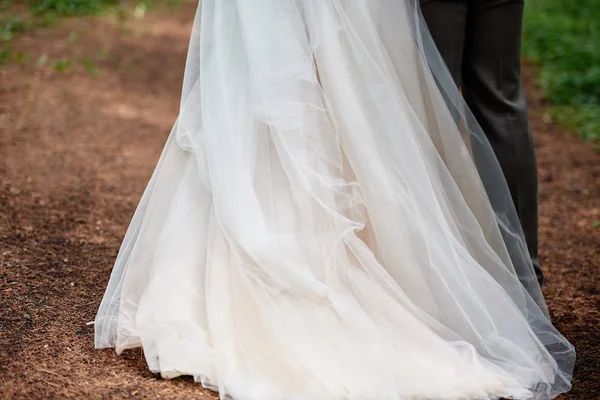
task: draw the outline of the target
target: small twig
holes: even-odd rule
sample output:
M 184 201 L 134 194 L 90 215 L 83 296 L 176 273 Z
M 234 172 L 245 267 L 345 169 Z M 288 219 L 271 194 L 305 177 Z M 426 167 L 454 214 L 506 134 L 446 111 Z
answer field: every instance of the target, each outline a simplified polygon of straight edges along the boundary
M 57 384 L 47 381 L 43 379 L 39 379 L 43 382 L 56 388 L 60 388 L 61 386 Z
M 43 369 L 38 369 L 38 371 L 42 372 L 55 376 L 62 378 L 62 376 L 52 371 L 47 370 Z

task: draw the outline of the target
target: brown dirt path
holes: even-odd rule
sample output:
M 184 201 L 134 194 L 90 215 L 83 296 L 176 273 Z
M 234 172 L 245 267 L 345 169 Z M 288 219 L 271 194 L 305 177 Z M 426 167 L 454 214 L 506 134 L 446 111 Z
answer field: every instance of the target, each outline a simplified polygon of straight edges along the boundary
M 23 65 L 9 64 L 0 75 L 0 398 L 17 399 L 88 398 L 92 399 L 167 398 L 172 399 L 215 398 L 189 379 L 162 381 L 148 372 L 141 351 L 130 351 L 121 356 L 93 349 L 93 327 L 85 324 L 93 320 L 122 237 L 177 113 L 184 62 L 194 6 L 186 3 L 178 12 L 158 11 L 135 23 L 119 23 L 110 19 L 67 21 L 59 27 L 20 37 L 13 45 L 32 59 Z M 600 219 L 600 155 L 571 135 L 544 121 L 544 105 L 531 87 L 532 120 L 538 146 L 541 186 L 541 257 L 548 276 L 547 295 L 557 327 L 578 347 L 579 359 L 574 389 L 567 399 L 600 400 L 600 228 L 592 228 L 592 223 Z M 45 52 L 50 60 L 71 59 L 74 65 L 65 73 L 54 72 L 49 66 L 37 67 L 35 61 Z M 82 66 L 83 58 L 99 59 L 100 75 L 95 77 Z

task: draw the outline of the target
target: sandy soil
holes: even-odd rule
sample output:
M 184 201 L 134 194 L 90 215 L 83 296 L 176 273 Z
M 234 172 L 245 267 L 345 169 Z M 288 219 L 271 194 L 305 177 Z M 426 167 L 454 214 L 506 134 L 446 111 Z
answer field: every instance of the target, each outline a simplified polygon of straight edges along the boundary
M 140 21 L 120 22 L 114 19 L 66 21 L 58 27 L 19 37 L 13 45 L 26 56 L 23 65 L 12 63 L 1 68 L 0 85 L 0 399 L 88 398 L 92 399 L 167 398 L 172 399 L 215 398 L 189 379 L 162 381 L 149 372 L 139 349 L 117 356 L 112 350 L 93 350 L 93 327 L 85 323 L 93 320 L 122 237 L 177 114 L 184 61 L 194 8 L 185 4 L 178 10 L 152 13 Z M 556 325 L 577 348 L 579 357 L 573 391 L 565 399 L 589 400 L 600 399 L 600 229 L 592 224 L 600 219 L 600 155 L 588 144 L 581 143 L 575 134 L 563 131 L 547 119 L 530 68 L 526 74 L 530 94 L 531 118 L 537 143 L 541 185 L 541 257 L 547 276 L 546 294 Z M 64 73 L 50 68 L 53 60 L 70 59 L 73 65 Z M 35 65 L 44 53 L 48 58 L 44 66 Z M 95 76 L 90 60 L 98 65 L 99 75 Z

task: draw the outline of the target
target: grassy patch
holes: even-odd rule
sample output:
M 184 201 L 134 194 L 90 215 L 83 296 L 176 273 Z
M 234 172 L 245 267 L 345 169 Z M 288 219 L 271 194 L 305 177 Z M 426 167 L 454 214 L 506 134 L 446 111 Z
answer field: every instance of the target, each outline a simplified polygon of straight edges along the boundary
M 60 16 L 69 16 L 94 15 L 101 14 L 107 7 L 111 7 L 118 3 L 118 0 L 30 0 L 31 10 L 37 14 L 54 14 Z
M 174 7 L 179 6 L 180 0 L 131 0 L 127 1 L 121 0 L 29 0 L 24 2 L 17 0 L 0 0 L 0 42 L 10 41 L 19 34 L 35 28 L 52 26 L 57 19 L 67 17 L 81 17 L 89 15 L 102 15 L 108 13 L 114 13 L 123 18 L 129 14 L 137 18 L 143 18 L 148 10 L 159 4 Z M 68 38 L 72 43 L 77 38 Z
M 54 60 L 51 65 L 52 69 L 58 72 L 65 72 L 71 67 L 72 63 L 70 60 Z
M 104 50 L 100 49 L 95 60 L 89 58 L 69 60 L 65 59 L 58 59 L 52 60 L 44 53 L 36 60 L 19 50 L 13 40 L 20 34 L 40 28 L 49 28 L 62 18 L 80 18 L 90 15 L 101 15 L 110 14 L 115 15 L 120 23 L 130 18 L 143 18 L 147 12 L 156 6 L 175 8 L 180 5 L 181 0 L 28 0 L 24 1 L 14 0 L 0 0 L 0 73 L 3 73 L 5 65 L 11 63 L 22 65 L 32 62 L 39 67 L 48 67 L 57 72 L 66 73 L 73 69 L 77 65 L 82 66 L 90 76 L 99 76 L 100 68 L 96 61 L 103 61 L 114 62 L 115 58 Z M 71 31 L 65 39 L 70 45 L 80 41 L 81 32 Z
M 88 73 L 89 75 L 94 76 L 98 76 L 100 72 L 100 70 L 98 64 L 93 60 L 89 58 L 85 58 L 81 61 L 85 69 Z
M 6 63 L 11 60 L 13 51 L 11 45 L 0 45 L 0 65 L 2 65 Z
M 540 83 L 545 95 L 555 106 L 551 112 L 554 118 L 570 128 L 578 130 L 584 139 L 598 142 L 600 138 L 600 0 L 529 0 L 526 4 L 525 24 L 524 57 L 536 64 L 540 72 Z
M 19 15 L 6 15 L 5 16 L 3 12 L 0 18 L 0 41 L 8 41 L 14 38 L 18 34 L 25 31 L 28 27 L 28 23 L 24 21 L 23 17 Z

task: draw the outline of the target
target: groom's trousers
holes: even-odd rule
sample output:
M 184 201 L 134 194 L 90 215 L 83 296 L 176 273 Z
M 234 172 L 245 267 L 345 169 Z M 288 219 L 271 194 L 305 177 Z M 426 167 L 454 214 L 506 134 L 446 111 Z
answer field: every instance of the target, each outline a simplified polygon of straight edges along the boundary
M 461 87 L 464 98 L 492 145 L 506 178 L 519 217 L 538 280 L 541 285 L 543 277 L 538 261 L 538 204 L 537 171 L 533 140 L 528 122 L 526 99 L 521 81 L 520 61 L 524 0 L 420 0 L 423 14 L 433 38 L 457 85 Z

